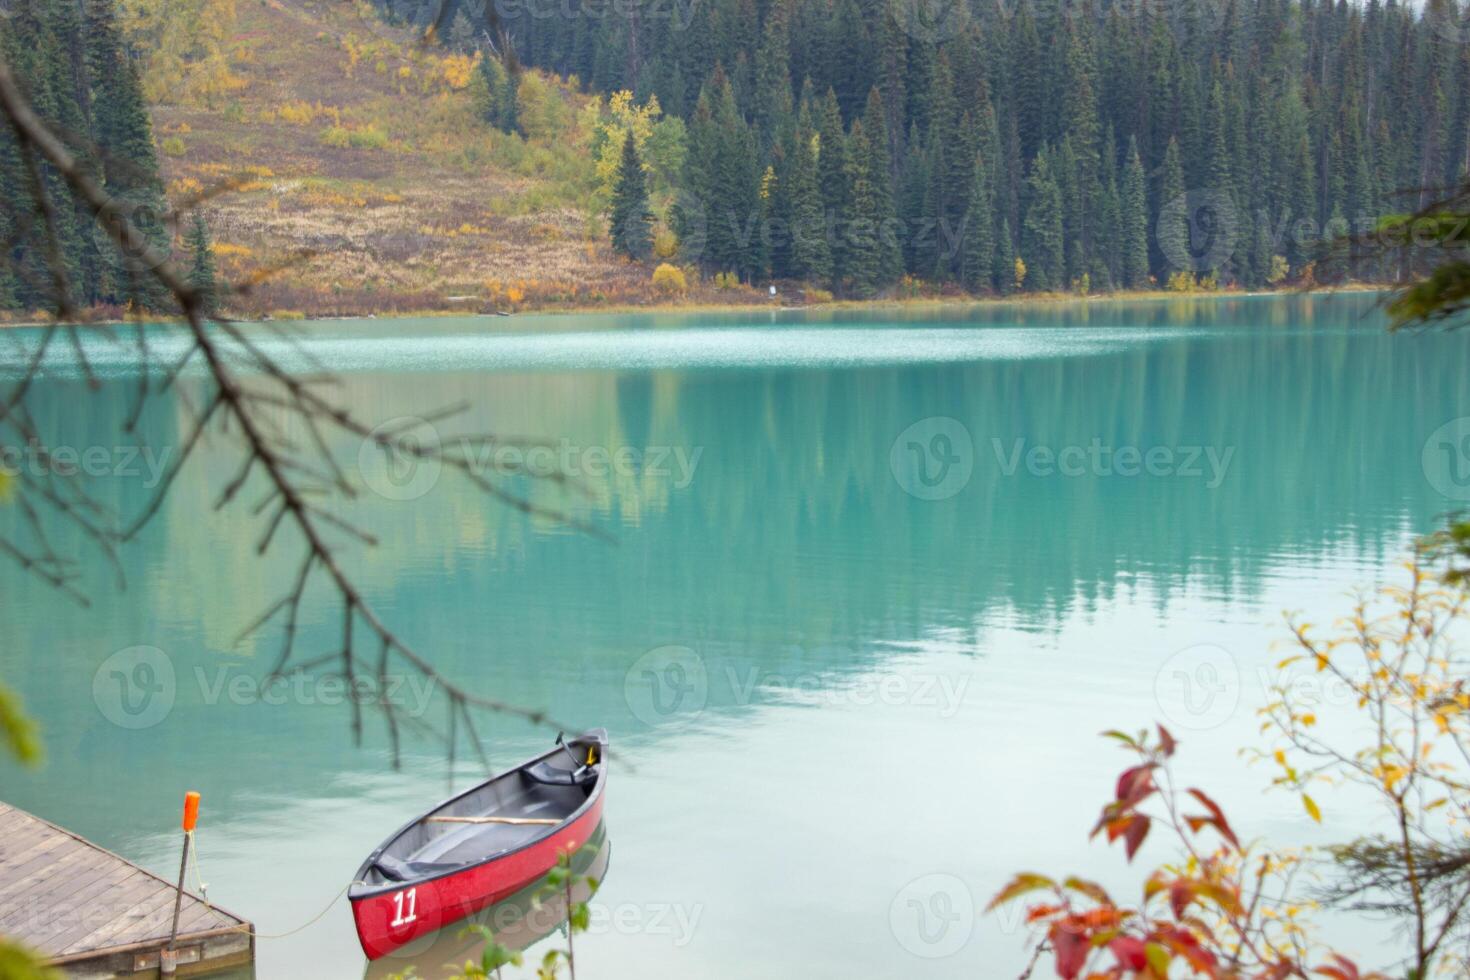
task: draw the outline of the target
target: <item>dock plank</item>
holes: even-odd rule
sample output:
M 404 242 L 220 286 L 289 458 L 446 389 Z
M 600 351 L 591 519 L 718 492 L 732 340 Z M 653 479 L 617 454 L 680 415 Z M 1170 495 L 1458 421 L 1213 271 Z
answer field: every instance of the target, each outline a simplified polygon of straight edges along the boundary
M 172 883 L 64 829 L 6 803 L 0 803 L 0 931 L 36 949 L 55 963 L 83 975 L 124 974 L 135 971 L 150 956 L 156 969 L 158 952 L 168 944 L 177 892 Z M 213 958 L 234 963 L 254 958 L 253 927 L 246 921 L 185 891 L 181 906 L 178 946 L 201 946 L 204 966 Z

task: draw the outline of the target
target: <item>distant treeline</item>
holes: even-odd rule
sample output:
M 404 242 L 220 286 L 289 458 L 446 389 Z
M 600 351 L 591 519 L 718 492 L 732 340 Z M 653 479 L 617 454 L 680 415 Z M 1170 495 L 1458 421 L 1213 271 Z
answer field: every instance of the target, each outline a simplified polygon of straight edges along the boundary
M 164 224 L 164 199 L 149 117 L 136 70 L 121 37 L 112 0 L 14 0 L 0 24 L 0 51 L 27 91 L 33 106 L 104 186 L 112 200 L 103 222 L 133 221 L 155 245 L 166 250 L 170 239 Z M 29 310 L 57 308 L 56 269 L 61 269 L 71 306 L 134 304 L 151 310 L 162 307 L 166 298 L 138 256 L 123 255 L 54 169 L 37 159 L 25 159 L 9 126 L 0 126 L 0 244 L 7 256 L 0 264 L 0 308 Z M 54 250 L 34 192 L 37 176 L 44 200 L 54 209 Z
M 1470 30 L 1455 0 L 1429 0 L 1428 7 L 1305 0 L 994 0 L 541 0 L 492 0 L 521 61 L 579 79 L 600 92 L 628 89 L 688 122 L 688 151 L 675 225 L 699 236 L 697 256 L 707 270 L 828 282 L 859 295 L 887 287 L 903 275 L 1004 292 L 1017 287 L 1017 258 L 1026 266 L 1022 289 L 1162 287 L 1183 273 L 1251 287 L 1312 274 L 1319 241 L 1370 227 L 1381 214 L 1413 210 L 1431 192 L 1463 177 L 1470 151 Z M 1377 263 L 1354 268 L 1356 277 L 1384 278 L 1404 271 Z

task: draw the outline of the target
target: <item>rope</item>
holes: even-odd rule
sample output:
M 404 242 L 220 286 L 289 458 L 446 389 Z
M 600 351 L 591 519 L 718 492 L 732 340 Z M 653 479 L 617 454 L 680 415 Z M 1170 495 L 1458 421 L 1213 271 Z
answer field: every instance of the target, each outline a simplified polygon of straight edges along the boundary
M 322 910 L 306 922 L 291 930 L 277 934 L 266 934 L 252 929 L 241 931 L 256 938 L 272 940 L 286 938 L 304 930 L 322 919 L 355 882 L 349 882 L 335 895 Z M 214 906 L 209 901 L 207 895 L 207 884 L 202 879 L 202 865 L 194 832 L 190 831 L 188 835 L 191 841 L 196 885 L 206 906 L 214 911 Z
M 336 894 L 320 912 L 302 925 L 283 933 L 273 934 L 266 934 L 250 929 L 248 933 L 259 939 L 266 939 L 270 940 L 286 938 L 302 931 L 322 919 L 355 882 L 349 882 Z

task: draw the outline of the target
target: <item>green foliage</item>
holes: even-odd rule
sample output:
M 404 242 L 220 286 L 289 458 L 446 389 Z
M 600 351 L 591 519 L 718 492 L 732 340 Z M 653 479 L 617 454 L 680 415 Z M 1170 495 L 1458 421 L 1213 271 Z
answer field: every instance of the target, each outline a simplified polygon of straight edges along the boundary
M 498 57 L 482 57 L 475 76 L 471 82 L 471 93 L 480 115 L 484 120 L 503 132 L 510 134 L 520 132 L 517 85 Z
M 320 138 L 323 144 L 335 148 L 370 149 L 382 149 L 390 143 L 388 134 L 377 123 L 369 123 L 359 126 L 332 125 L 323 131 Z
M 126 55 L 112 0 L 91 0 L 78 4 L 49 0 L 27 0 L 13 8 L 0 27 L 0 49 L 30 95 L 33 108 L 51 126 L 66 135 L 87 166 L 100 179 L 109 198 L 108 220 L 130 219 L 155 247 L 166 250 L 169 237 L 162 221 L 165 210 L 151 125 L 132 59 Z M 76 199 L 60 175 L 44 163 L 41 167 L 42 186 L 56 213 L 53 228 L 69 284 L 71 305 L 109 304 L 161 309 L 167 293 L 96 230 L 90 210 Z M 11 243 L 11 264 L 0 276 L 0 305 L 12 309 L 56 309 L 52 277 L 45 265 L 49 247 L 13 133 L 0 130 L 0 196 L 9 204 L 0 215 L 0 237 Z
M 866 291 L 874 286 L 868 271 L 848 269 L 852 202 L 854 176 L 867 171 L 863 209 L 894 217 L 895 236 L 879 236 L 879 290 L 906 274 L 934 283 L 983 289 L 983 237 L 965 256 L 977 156 L 989 168 L 993 286 L 1008 291 L 1017 245 L 1033 268 L 1030 287 L 1061 289 L 1086 274 L 1094 289 L 1144 288 L 1186 265 L 1227 287 L 1269 284 L 1275 254 L 1302 270 L 1313 258 L 1322 225 L 1335 216 L 1353 224 L 1376 218 L 1393 190 L 1455 182 L 1470 151 L 1470 58 L 1453 53 L 1421 5 L 1235 4 L 1222 23 L 1203 24 L 1188 12 L 1150 8 L 1126 17 L 1061 17 L 1037 4 L 974 8 L 970 24 L 933 42 L 910 37 L 890 5 L 843 0 L 794 0 L 742 6 L 742 0 L 710 0 L 690 8 L 688 29 L 672 31 L 654 18 L 538 18 L 519 10 L 504 16 L 527 63 L 584 79 L 594 90 L 657 98 L 666 113 L 687 123 L 688 160 L 668 170 L 683 198 L 685 258 L 750 279 L 768 275 Z M 1188 218 L 1178 200 L 1187 188 L 1229 205 L 1228 238 L 1206 253 L 1214 269 L 1194 268 Z M 1351 270 L 1359 277 L 1384 280 L 1401 272 L 1390 259 L 1374 257 Z M 871 159 L 856 170 L 846 156 L 860 120 Z M 764 221 L 778 232 L 770 237 L 725 231 L 731 220 L 747 232 Z M 1044 152 L 1050 187 L 1032 183 Z M 820 204 L 804 187 L 809 159 Z M 663 171 L 646 145 L 638 149 L 654 172 Z M 709 227 L 708 243 L 686 234 L 696 225 Z M 798 238 L 797 229 L 825 226 L 833 231 Z M 1447 274 L 1435 292 L 1454 291 Z
M 570 853 L 563 851 L 559 855 L 557 864 L 548 873 L 538 895 L 559 894 L 565 901 L 567 912 L 567 950 L 553 949 L 544 954 L 537 973 L 539 980 L 554 980 L 559 976 L 561 964 L 565 963 L 571 976 L 575 980 L 575 968 L 574 937 L 588 929 L 590 924 L 590 905 L 585 901 L 574 901 L 574 892 L 579 887 L 585 887 L 589 894 L 596 891 L 600 883 L 596 877 L 574 873 Z
M 207 225 L 202 214 L 195 212 L 185 241 L 190 257 L 190 266 L 188 274 L 188 283 L 199 294 L 202 311 L 207 315 L 214 315 L 218 310 L 219 303 L 217 274 L 215 260 Z
M 11 942 L 0 940 L 0 978 L 7 980 L 64 980 L 64 973 L 46 966 L 31 952 Z
M 1025 277 L 1034 291 L 1047 291 L 1059 288 L 1064 284 L 1064 248 L 1061 191 L 1053 177 L 1045 150 L 1036 157 L 1028 183 L 1029 204 L 1023 228 L 1022 253 L 1031 272 Z
M 1146 180 L 1136 141 L 1130 137 L 1128 147 L 1128 156 L 1121 189 L 1120 207 L 1122 226 L 1120 230 L 1121 262 L 1121 273 L 1124 287 L 1131 289 L 1145 288 L 1149 278 L 1148 219 Z
M 565 132 L 570 123 L 570 110 L 557 89 L 535 73 L 523 72 L 520 76 L 515 103 L 518 107 L 516 117 L 520 131 L 529 139 L 549 139 Z
M 652 251 L 652 223 L 654 219 L 649 207 L 643 164 L 637 150 L 634 134 L 629 130 L 623 142 L 621 160 L 616 176 L 610 221 L 613 249 L 637 262 L 647 259 Z
M 8 688 L 0 683 L 0 740 L 15 758 L 28 765 L 38 764 L 43 756 L 38 724 L 27 715 L 19 697 Z
M 459 932 L 461 937 L 477 934 L 486 942 L 478 963 L 472 960 L 466 962 L 460 972 L 452 980 L 479 980 L 483 978 L 500 978 L 503 966 L 522 966 L 523 958 L 520 952 L 512 950 L 498 942 L 492 930 L 482 924 L 471 924 Z

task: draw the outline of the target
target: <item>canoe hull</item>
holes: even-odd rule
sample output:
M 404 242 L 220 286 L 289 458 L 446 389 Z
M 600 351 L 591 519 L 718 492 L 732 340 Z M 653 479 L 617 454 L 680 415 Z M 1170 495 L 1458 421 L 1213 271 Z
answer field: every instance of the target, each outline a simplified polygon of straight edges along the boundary
M 517 850 L 456 872 L 352 899 L 353 916 L 361 945 L 369 960 L 375 960 L 415 940 L 460 921 L 545 876 L 556 864 L 560 854 L 574 852 L 591 838 L 602 819 L 604 794 L 598 791 L 576 818 L 546 837 Z

